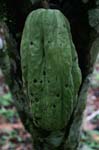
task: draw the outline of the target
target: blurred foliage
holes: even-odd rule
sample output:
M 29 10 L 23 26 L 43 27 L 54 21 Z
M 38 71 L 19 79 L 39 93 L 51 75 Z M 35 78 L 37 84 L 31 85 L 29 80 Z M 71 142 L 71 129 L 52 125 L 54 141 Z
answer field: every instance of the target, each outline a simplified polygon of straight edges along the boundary
M 87 106 L 85 112 L 87 112 L 84 118 L 84 124 L 86 124 L 84 129 L 84 125 L 83 124 L 81 138 L 82 146 L 81 150 L 99 150 L 99 112 L 98 114 L 99 106 L 99 56 L 98 54 L 94 70 L 91 79 L 90 77 L 91 82 L 91 86 L 90 88 L 92 93 L 88 93 L 91 94 L 91 98 L 90 95 L 88 101 Z M 90 112 L 90 108 L 91 110 L 91 115 Z M 90 117 L 90 120 L 87 119 Z M 98 113 L 95 113 L 96 112 Z M 90 128 L 92 129 L 89 129 Z
M 16 110 L 14 105 L 15 101 L 13 100 L 10 92 L 8 88 L 4 82 L 4 78 L 2 73 L 0 69 L 0 150 L 20 150 L 24 149 L 28 150 L 32 150 L 31 140 L 30 136 L 25 130 L 19 118 L 19 116 Z

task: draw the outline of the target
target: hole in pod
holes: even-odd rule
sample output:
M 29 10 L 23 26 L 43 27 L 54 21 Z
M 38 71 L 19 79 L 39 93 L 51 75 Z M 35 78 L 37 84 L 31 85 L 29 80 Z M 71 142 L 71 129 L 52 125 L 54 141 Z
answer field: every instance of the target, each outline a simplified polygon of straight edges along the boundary
M 48 82 L 49 83 L 50 83 L 49 79 Z
M 32 40 L 30 43 L 31 47 L 33 44 Z
M 34 95 L 32 92 L 31 94 L 32 98 Z
M 47 72 L 43 71 L 43 75 L 46 75 L 46 73 Z
M 37 80 L 35 79 L 32 81 L 35 83 L 37 83 Z
M 40 100 L 36 97 L 35 100 L 37 102 Z
M 54 104 L 53 107 L 54 108 L 57 106 Z
M 65 84 L 66 89 L 68 86 L 68 84 Z
M 48 41 L 49 44 L 51 41 Z
M 27 66 L 23 66 L 23 69 L 27 68 L 25 67 Z
M 41 83 L 44 81 L 40 80 L 40 84 Z
M 77 59 L 77 57 L 75 57 L 74 60 L 75 62 Z
M 21 97 L 21 100 L 24 101 L 24 99 L 25 98 Z
M 44 38 L 42 36 L 41 41 L 43 45 L 44 43 Z
M 58 94 L 55 96 L 60 97 L 60 95 Z

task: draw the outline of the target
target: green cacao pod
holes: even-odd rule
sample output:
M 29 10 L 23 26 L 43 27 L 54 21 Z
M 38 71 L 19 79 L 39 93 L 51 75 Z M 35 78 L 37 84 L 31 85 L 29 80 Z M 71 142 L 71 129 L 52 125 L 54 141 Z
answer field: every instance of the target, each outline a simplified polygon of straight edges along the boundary
M 26 21 L 23 33 L 21 44 L 21 59 L 22 75 L 24 91 L 25 91 L 28 98 L 27 100 L 29 104 L 29 110 L 33 117 L 33 123 L 36 127 L 52 131 L 64 128 L 67 124 L 77 102 L 77 95 L 81 81 L 81 73 L 78 65 L 78 61 L 77 54 L 75 48 L 73 44 L 68 21 L 61 12 L 57 10 L 45 9 L 39 9 L 30 13 Z

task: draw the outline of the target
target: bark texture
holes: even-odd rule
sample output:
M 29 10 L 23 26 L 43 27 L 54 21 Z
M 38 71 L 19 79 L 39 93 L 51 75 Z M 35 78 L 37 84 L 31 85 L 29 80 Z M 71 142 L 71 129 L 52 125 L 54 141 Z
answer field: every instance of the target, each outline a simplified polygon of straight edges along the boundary
M 59 1 L 50 0 L 49 3 L 49 7 L 53 9 L 60 9 L 63 13 L 68 19 L 70 23 L 71 27 L 71 31 L 73 38 L 74 43 L 76 47 L 79 59 L 79 63 L 82 73 L 83 77 L 83 81 L 79 92 L 79 97 L 78 102 L 71 117 L 67 127 L 66 128 L 66 132 L 64 129 L 63 133 L 59 133 L 59 135 L 65 133 L 65 137 L 63 141 L 62 146 L 57 149 L 61 150 L 80 150 L 80 127 L 81 125 L 83 112 L 85 107 L 87 90 L 90 83 L 89 77 L 93 70 L 93 66 L 96 59 L 97 55 L 99 52 L 99 0 L 94 0 L 90 1 L 86 0 L 78 1 L 80 0 L 57 0 Z M 40 1 L 34 4 L 32 1 L 24 0 L 20 1 L 18 0 L 14 0 L 16 1 L 11 0 L 10 3 L 6 0 L 5 1 L 1 0 L 0 3 L 0 38 L 1 38 L 5 41 L 6 45 L 6 50 L 7 54 L 9 57 L 9 63 L 11 67 L 12 65 L 12 72 L 10 69 L 10 75 L 12 79 L 13 73 L 15 77 L 13 80 L 13 87 L 10 83 L 10 88 L 13 93 L 13 94 L 16 99 L 16 106 L 19 112 L 21 118 L 27 130 L 29 130 L 28 124 L 28 120 L 31 120 L 31 124 L 32 122 L 32 118 L 31 114 L 24 113 L 28 111 L 26 98 L 23 93 L 22 90 L 21 74 L 20 63 L 20 56 L 19 58 L 20 51 L 19 47 L 21 39 L 21 37 L 25 20 L 30 11 L 36 9 L 43 7 Z M 0 66 L 3 71 L 2 64 L 0 61 Z M 44 146 L 47 148 L 43 150 L 49 150 L 48 146 Z M 41 136 L 45 133 L 40 131 Z M 5 31 L 2 34 L 1 30 L 2 32 L 1 28 Z M 40 147 L 38 148 L 36 144 L 37 149 L 40 149 Z M 23 109 L 27 107 L 27 110 Z M 27 125 L 26 122 L 26 118 L 27 120 Z

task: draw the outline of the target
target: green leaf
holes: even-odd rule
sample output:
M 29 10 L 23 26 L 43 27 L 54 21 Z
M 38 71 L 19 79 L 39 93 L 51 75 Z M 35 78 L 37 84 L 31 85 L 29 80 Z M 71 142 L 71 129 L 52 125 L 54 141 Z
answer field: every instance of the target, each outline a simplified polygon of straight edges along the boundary
M 12 102 L 11 94 L 9 93 L 7 94 L 2 95 L 4 96 L 0 96 L 0 105 L 5 106 L 7 106 L 11 104 Z

